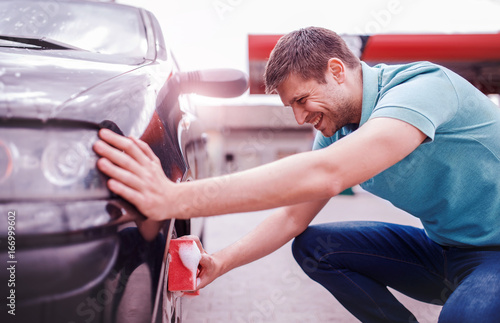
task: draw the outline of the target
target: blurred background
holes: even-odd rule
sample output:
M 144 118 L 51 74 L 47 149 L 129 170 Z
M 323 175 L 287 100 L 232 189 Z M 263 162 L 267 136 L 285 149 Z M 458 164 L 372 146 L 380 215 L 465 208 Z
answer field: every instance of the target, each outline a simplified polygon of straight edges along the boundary
M 373 0 L 311 0 L 305 1 L 287 0 L 194 0 L 184 1 L 162 0 L 117 0 L 116 2 L 141 6 L 153 12 L 162 24 L 165 38 L 172 47 L 182 68 L 187 69 L 214 67 L 231 67 L 248 70 L 247 47 L 247 34 L 283 34 L 302 27 L 317 26 L 328 28 L 339 33 L 354 34 L 405 33 L 476 33 L 500 31 L 500 0 Z

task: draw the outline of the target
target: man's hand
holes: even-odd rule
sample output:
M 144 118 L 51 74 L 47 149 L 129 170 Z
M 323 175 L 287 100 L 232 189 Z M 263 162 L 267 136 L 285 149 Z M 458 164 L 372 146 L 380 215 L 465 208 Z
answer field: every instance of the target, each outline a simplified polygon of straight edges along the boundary
M 111 191 L 132 203 L 139 211 L 150 219 L 158 221 L 170 218 L 167 210 L 169 209 L 168 192 L 173 190 L 175 184 L 166 177 L 161 166 L 159 159 L 147 144 L 139 139 L 124 137 L 113 132 L 107 129 L 101 129 L 99 135 L 102 140 L 98 141 L 94 144 L 94 151 L 103 158 L 98 159 L 97 165 L 98 169 L 111 178 L 108 181 L 108 187 Z
M 205 287 L 221 275 L 223 274 L 221 269 L 221 265 L 216 258 L 206 252 L 203 247 L 198 237 L 193 235 L 189 235 L 180 237 L 179 239 L 191 239 L 195 241 L 199 249 L 201 254 L 201 258 L 199 264 L 199 270 L 197 278 L 199 279 L 197 287 L 197 291 L 198 290 Z

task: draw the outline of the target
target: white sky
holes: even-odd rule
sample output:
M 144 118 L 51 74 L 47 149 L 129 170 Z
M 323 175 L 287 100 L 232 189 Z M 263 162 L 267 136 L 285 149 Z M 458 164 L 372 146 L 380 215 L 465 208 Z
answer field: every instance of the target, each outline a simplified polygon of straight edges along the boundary
M 299 28 L 313 25 L 325 27 L 340 33 L 363 33 L 367 34 L 399 32 L 410 33 L 447 33 L 500 32 L 500 0 L 326 0 L 186 0 L 117 0 L 117 2 L 143 7 L 153 12 L 161 23 L 166 40 L 174 50 L 181 67 L 186 70 L 201 68 L 226 67 L 237 68 L 248 71 L 247 52 L 247 34 L 282 34 Z

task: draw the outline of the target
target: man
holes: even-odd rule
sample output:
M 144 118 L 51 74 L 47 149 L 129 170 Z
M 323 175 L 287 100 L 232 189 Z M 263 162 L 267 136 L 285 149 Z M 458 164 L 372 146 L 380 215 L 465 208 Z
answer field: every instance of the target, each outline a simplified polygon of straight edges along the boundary
M 157 159 L 146 144 L 136 139 L 120 137 L 104 130 L 100 134 L 103 141 L 96 142 L 95 151 L 102 156 L 97 165 L 110 178 L 109 189 L 134 204 L 150 219 L 184 218 L 260 210 L 283 206 L 248 235 L 233 245 L 212 255 L 204 253 L 201 261 L 200 288 L 232 269 L 269 254 L 294 237 L 293 252 L 299 264 L 310 277 L 324 286 L 355 316 L 363 322 L 413 322 L 416 318 L 388 292 L 387 285 L 419 300 L 430 302 L 445 301 L 440 317 L 441 322 L 500 322 L 500 142 L 500 109 L 467 82 L 447 69 L 425 62 L 406 65 L 369 67 L 352 54 L 338 35 L 326 29 L 310 27 L 293 32 L 281 38 L 270 56 L 265 75 L 267 92 L 278 92 L 285 106 L 291 106 L 298 124 L 311 123 L 318 131 L 313 151 L 296 155 L 250 170 L 218 178 L 174 184 L 165 177 Z M 387 223 L 367 222 L 340 222 L 307 227 L 331 197 L 356 184 L 420 218 L 425 230 Z M 216 188 L 221 199 L 191 201 L 190 197 Z

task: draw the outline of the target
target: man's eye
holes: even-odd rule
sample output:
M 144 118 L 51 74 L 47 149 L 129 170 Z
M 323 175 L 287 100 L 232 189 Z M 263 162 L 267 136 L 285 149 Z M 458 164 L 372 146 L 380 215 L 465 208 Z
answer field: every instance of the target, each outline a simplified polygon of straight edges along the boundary
M 307 100 L 307 98 L 305 97 L 301 98 L 296 102 L 299 102 L 301 104 L 305 104 Z

